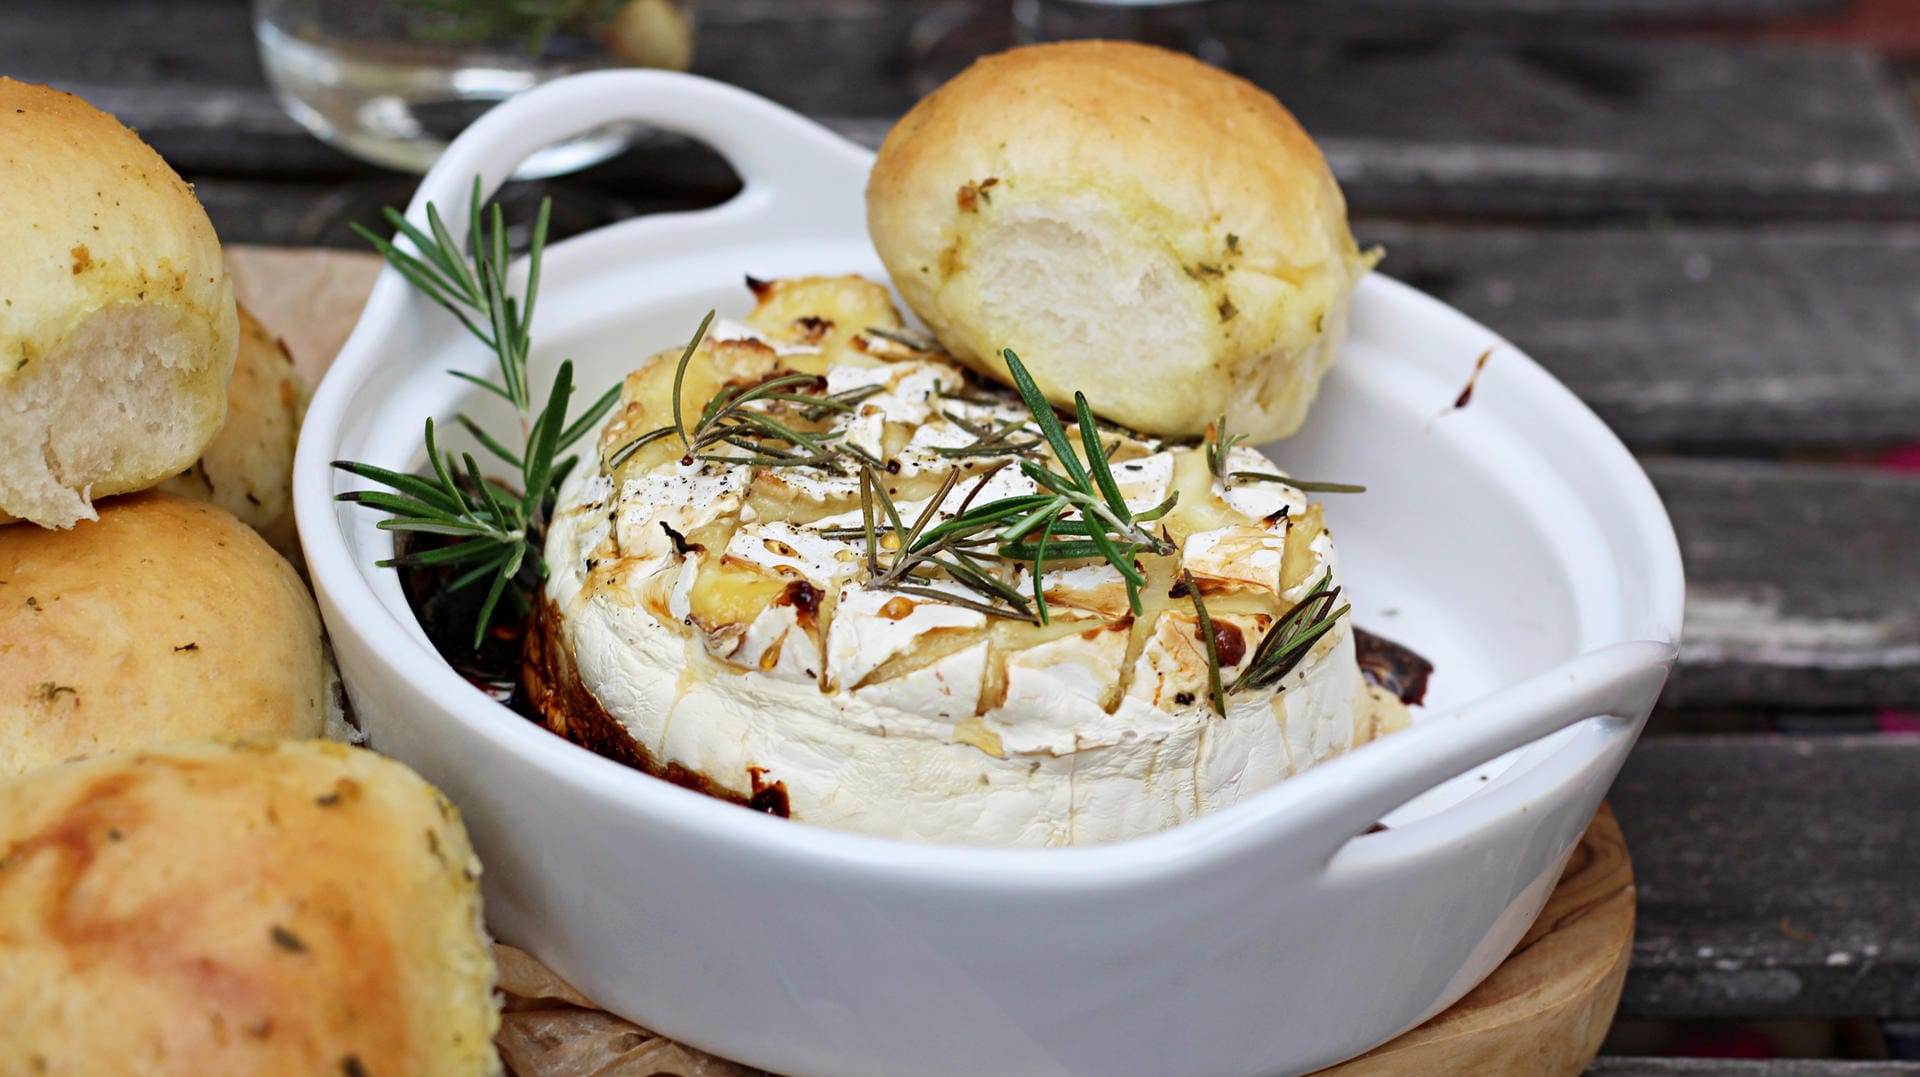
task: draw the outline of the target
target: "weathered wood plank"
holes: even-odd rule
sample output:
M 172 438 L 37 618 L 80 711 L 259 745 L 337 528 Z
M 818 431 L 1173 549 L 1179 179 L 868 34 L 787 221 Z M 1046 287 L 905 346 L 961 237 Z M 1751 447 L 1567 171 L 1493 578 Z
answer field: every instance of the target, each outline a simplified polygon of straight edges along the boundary
M 1610 796 L 1632 854 L 1639 887 L 1639 915 L 1634 953 L 1620 1012 L 1622 1017 L 1697 1018 L 1849 1017 L 1911 1018 L 1920 1014 L 1920 754 L 1920 737 L 1704 738 L 1648 738 L 1637 747 Z
M 1908 117 L 1878 60 L 1860 51 L 1597 40 L 1540 44 L 1458 41 L 1436 48 L 1415 44 L 1302 42 L 1295 52 L 1261 49 L 1251 75 L 1286 101 L 1318 137 L 1359 210 L 1440 210 L 1496 214 L 1660 210 L 1676 213 L 1905 213 L 1916 204 L 1916 156 Z
M 1681 661 L 1664 697 L 1668 706 L 1710 706 L 1747 703 L 1781 707 L 1869 709 L 1920 705 L 1920 477 L 1852 468 L 1665 459 L 1648 461 L 1648 469 L 1667 504 L 1681 542 L 1689 583 Z
M 1519 15 L 1557 18 L 1576 17 L 1629 18 L 1638 21 L 1672 18 L 1690 21 L 1701 19 L 1753 19 L 1829 13 L 1842 9 L 1848 0 L 1291 0 L 1289 12 L 1324 17 L 1386 13 L 1398 16 L 1438 16 L 1476 20 L 1496 16 Z M 873 13 L 887 5 L 929 7 L 925 1 L 909 4 L 909 0 L 700 0 L 701 19 L 728 24 L 800 13 L 843 16 Z M 1222 19 L 1273 16 L 1271 0 L 1213 0 L 1212 6 Z
M 1591 1064 L 1585 1072 L 1586 1077 L 1920 1077 L 1920 1063 L 1902 1062 L 1828 1060 L 1771 1060 L 1755 1061 L 1716 1059 L 1681 1059 L 1602 1057 Z
M 1367 211 L 1441 210 L 1505 214 L 1665 209 L 1674 212 L 1908 212 L 1920 204 L 1920 160 L 1906 103 L 1878 60 L 1860 51 L 1627 40 L 1590 36 L 1575 39 L 1481 38 L 1422 33 L 1380 36 L 1310 35 L 1269 17 L 1235 28 L 1233 66 L 1280 97 L 1320 141 L 1356 209 Z M 863 133 L 898 110 L 874 109 L 871 100 L 902 100 L 897 86 L 864 82 L 864 61 L 849 77 L 794 83 L 776 66 L 718 65 L 710 70 L 813 115 L 864 120 Z M 729 46 L 750 54 L 752 26 Z
M 1904 213 L 1920 207 L 1920 161 L 1907 108 L 1874 57 L 1842 50 L 1625 40 L 1592 33 L 1552 40 L 1432 35 L 1357 37 L 1303 33 L 1287 20 L 1266 18 L 1235 32 L 1234 64 L 1287 101 L 1322 141 L 1356 208 L 1513 214 L 1645 210 L 1735 213 Z M 0 8 L 0 70 L 76 89 L 123 113 L 185 171 L 309 177 L 350 174 L 357 166 L 312 144 L 277 109 L 262 83 L 244 7 L 227 0 L 107 5 L 103 0 L 26 0 Z M 696 61 L 697 69 L 825 117 L 871 143 L 913 98 L 905 31 L 923 5 L 855 5 L 843 11 L 805 4 L 789 15 L 714 20 Z M 663 150 L 646 164 L 671 169 L 672 154 Z
M 1514 16 L 1556 19 L 1574 18 L 1651 20 L 1668 18 L 1688 20 L 1701 19 L 1735 20 L 1832 13 L 1844 7 L 1846 0 L 1321 0 L 1309 6 L 1334 5 L 1344 14 L 1381 12 L 1401 16 L 1432 17 L 1437 13 L 1457 19 Z
M 1382 269 L 1480 318 L 1554 370 L 1634 446 L 1709 449 L 1730 446 L 1837 445 L 1856 447 L 1920 439 L 1920 226 L 1687 227 L 1642 225 L 1553 228 L 1419 225 L 1364 219 L 1355 225 L 1362 241 L 1382 243 L 1388 252 Z

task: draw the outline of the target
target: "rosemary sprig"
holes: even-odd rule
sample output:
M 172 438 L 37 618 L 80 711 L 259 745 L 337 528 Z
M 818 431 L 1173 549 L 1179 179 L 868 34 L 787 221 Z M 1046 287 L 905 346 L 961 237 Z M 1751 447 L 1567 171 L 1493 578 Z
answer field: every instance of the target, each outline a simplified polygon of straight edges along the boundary
M 878 471 L 872 465 L 863 465 L 859 473 L 864 537 L 869 576 L 868 586 L 936 599 L 995 616 L 1031 621 L 1034 615 L 1020 594 L 949 541 L 921 544 L 919 540 L 961 478 L 960 470 L 951 471 L 936 494 L 929 500 L 911 526 L 905 524 Z M 982 602 L 928 586 L 931 580 L 923 574 L 930 569 L 940 569 L 959 584 L 982 595 Z M 993 475 L 985 472 L 961 504 L 962 515 Z M 893 538 L 891 562 L 883 567 L 880 558 L 882 528 Z M 874 509 L 877 502 L 885 519 Z
M 477 650 L 502 598 L 523 611 L 548 568 L 540 552 L 554 491 L 577 461 L 555 458 L 597 425 L 618 399 L 619 386 L 612 387 L 570 424 L 564 419 L 574 389 L 572 362 L 562 361 L 543 403 L 536 409 L 528 372 L 532 320 L 550 214 L 550 200 L 542 201 L 532 234 L 525 285 L 517 297 L 509 293 L 510 252 L 503 215 L 497 204 L 483 220 L 480 179 L 475 177 L 470 203 L 466 246 L 455 243 L 435 205 L 427 206 L 428 228 L 422 229 L 389 207 L 384 216 L 413 247 L 412 253 L 360 226 L 354 227 L 404 278 L 446 310 L 496 355 L 498 382 L 456 371 L 452 373 L 508 401 L 521 422 L 521 444 L 517 449 L 482 429 L 470 416 L 455 417 L 486 451 L 518 471 L 520 493 L 484 476 L 473 454 L 442 452 L 436 443 L 433 419 L 426 419 L 424 441 L 432 478 L 408 475 L 353 461 L 333 461 L 333 467 L 389 488 L 345 492 L 336 498 L 390 514 L 377 525 L 386 530 L 447 538 L 455 541 L 380 561 L 381 566 L 467 566 L 447 587 L 454 591 L 492 579 L 474 627 L 473 645 Z
M 796 403 L 810 401 L 798 411 L 801 418 L 807 421 L 819 421 L 831 412 L 853 412 L 859 403 L 881 392 L 885 387 L 879 383 L 857 387 L 823 397 L 781 396 Z
M 1208 663 L 1210 703 L 1217 716 L 1226 717 L 1226 706 L 1217 641 L 1214 632 L 1212 620 L 1199 588 L 1190 571 L 1183 567 L 1181 578 L 1194 607 L 1199 634 Z
M 1230 474 L 1236 479 L 1274 483 L 1287 486 L 1302 492 L 1321 493 L 1365 493 L 1367 488 L 1363 485 L 1332 482 L 1301 480 L 1270 473 L 1250 471 L 1235 471 Z
M 617 468 L 642 446 L 669 436 L 677 436 L 684 449 L 683 459 L 771 467 L 811 467 L 835 474 L 844 474 L 843 457 L 852 457 L 860 463 L 879 464 L 869 453 L 842 440 L 842 431 L 804 432 L 784 422 L 769 408 L 749 405 L 763 404 L 790 408 L 801 421 L 816 422 L 832 412 L 851 412 L 859 402 L 879 391 L 881 386 L 864 386 L 830 395 L 795 391 L 803 389 L 824 390 L 825 379 L 815 374 L 797 373 L 780 374 L 749 386 L 727 385 L 707 401 L 691 426 L 687 425 L 682 399 L 686 373 L 716 314 L 710 309 L 676 364 L 672 390 L 672 423 L 641 434 L 608 455 L 607 468 Z M 724 446 L 739 452 L 718 451 Z
M 881 339 L 921 354 L 937 354 L 939 345 L 931 339 L 907 331 L 893 330 L 877 327 L 869 327 L 863 331 L 865 335 Z
M 1030 459 L 1018 459 L 1018 467 L 1042 490 L 974 506 L 975 500 L 1006 461 L 981 476 L 955 511 L 938 525 L 931 522 L 963 474 L 955 468 L 910 527 L 904 523 L 874 467 L 867 465 L 861 475 L 862 513 L 872 586 L 953 599 L 952 594 L 927 590 L 916 573 L 938 569 L 963 586 L 982 594 L 983 603 L 963 599 L 957 603 L 998 615 L 1049 622 L 1043 578 L 1048 561 L 1102 558 L 1125 579 L 1132 611 L 1142 613 L 1138 589 L 1146 582 L 1132 558 L 1142 549 L 1168 554 L 1173 546 L 1139 526 L 1165 514 L 1175 502 L 1174 496 L 1144 513 L 1134 513 L 1123 499 L 1084 396 L 1075 400 L 1085 462 L 1066 435 L 1065 428 L 1012 351 L 1005 355 L 1040 438 L 1034 445 L 1048 444 L 1066 475 Z M 982 557 L 1027 563 L 1032 575 L 1032 604 L 980 561 Z M 979 440 L 1004 438 L 1026 424 L 1017 422 L 992 428 L 970 427 Z M 889 565 L 880 565 L 881 529 L 890 530 L 895 552 Z
M 942 416 L 973 437 L 975 441 L 963 446 L 933 448 L 935 455 L 954 457 L 991 456 L 1020 456 L 1029 454 L 1044 443 L 1040 438 L 1023 441 L 1011 441 L 1011 435 L 1025 428 L 1025 421 L 1010 418 L 997 425 L 975 423 L 963 416 L 942 408 Z
M 1248 440 L 1245 434 L 1227 435 L 1224 415 L 1208 426 L 1205 441 L 1205 453 L 1210 472 L 1223 489 L 1231 489 L 1235 480 L 1266 482 L 1284 485 L 1304 493 L 1364 493 L 1366 489 L 1365 485 L 1301 480 L 1268 472 L 1229 470 L 1229 454 L 1234 447 Z
M 1178 494 L 1144 512 L 1134 513 L 1122 496 L 1085 396 L 1075 393 L 1076 419 L 1085 460 L 1070 441 L 1060 420 L 1015 352 L 1008 348 L 1002 352 L 1014 385 L 1061 470 L 1056 471 L 1033 459 L 1020 459 L 1017 466 L 1042 492 L 1000 499 L 975 508 L 965 507 L 948 520 L 925 531 L 907 549 L 915 551 L 941 546 L 978 550 L 984 540 L 991 543 L 995 556 L 1029 563 L 1033 577 L 1034 609 L 1040 624 L 1050 619 L 1041 579 L 1047 561 L 1099 556 L 1122 575 L 1132 613 L 1143 613 L 1139 592 L 1146 582 L 1133 557 L 1143 550 L 1158 554 L 1172 553 L 1174 546 L 1140 526 L 1164 515 L 1174 505 Z M 1055 544 L 1054 534 L 1071 535 L 1076 542 Z M 1019 541 L 1037 531 L 1040 539 L 1033 544 Z
M 1228 460 L 1231 450 L 1237 445 L 1249 439 L 1245 434 L 1227 435 L 1224 415 L 1208 426 L 1204 452 L 1209 470 L 1224 489 L 1230 489 L 1233 475 L 1228 469 Z
M 1331 572 L 1321 578 L 1314 588 L 1298 603 L 1279 618 L 1258 645 L 1246 669 L 1224 693 L 1221 687 L 1221 670 L 1208 612 L 1190 573 L 1182 569 L 1182 581 L 1191 595 L 1205 643 L 1211 695 L 1215 712 L 1225 715 L 1225 693 L 1276 685 L 1302 661 L 1313 646 L 1349 608 L 1345 604 L 1333 610 L 1340 588 L 1329 588 Z M 1286 485 L 1303 492 L 1358 493 L 1366 489 L 1361 485 L 1297 480 L 1277 474 L 1229 469 L 1229 456 L 1234 447 L 1247 440 L 1246 435 L 1228 435 L 1224 415 L 1206 428 L 1204 451 L 1209 470 L 1222 489 L 1231 489 L 1234 480 L 1271 482 Z
M 1333 608 L 1342 588 L 1330 586 L 1332 572 L 1327 572 L 1303 598 L 1277 620 L 1256 648 L 1246 668 L 1228 691 L 1274 687 L 1299 665 L 1319 639 L 1332 629 L 1338 619 L 1350 610 L 1348 604 Z
M 942 388 L 939 393 L 942 399 L 967 404 L 978 407 L 990 408 L 1013 405 L 1014 401 L 987 394 L 984 389 L 979 392 L 956 391 Z
M 690 454 L 694 448 L 685 426 L 682 411 L 682 398 L 685 373 L 692 358 L 711 325 L 716 312 L 710 309 L 703 318 L 694 335 L 690 340 L 678 361 L 672 387 L 671 407 L 674 421 L 672 425 Z

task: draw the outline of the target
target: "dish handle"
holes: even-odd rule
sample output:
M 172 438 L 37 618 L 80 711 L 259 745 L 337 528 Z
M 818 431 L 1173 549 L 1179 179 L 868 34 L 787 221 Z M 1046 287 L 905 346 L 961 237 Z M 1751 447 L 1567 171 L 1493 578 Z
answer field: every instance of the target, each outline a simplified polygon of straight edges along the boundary
M 750 229 L 756 219 L 782 223 L 789 233 L 795 221 L 833 233 L 864 229 L 863 183 L 872 154 L 801 115 L 747 91 L 703 77 L 655 70 L 619 70 L 586 73 L 555 79 L 491 108 L 456 138 L 420 182 L 404 216 L 418 227 L 428 231 L 427 205 L 435 205 L 454 244 L 465 244 L 470 219 L 466 210 L 476 176 L 483 200 L 498 190 L 525 159 L 543 148 L 615 123 L 640 123 L 692 137 L 715 148 L 740 175 L 743 189 L 725 204 L 687 214 L 660 215 L 624 223 L 637 224 L 671 217 L 698 218 L 704 227 L 726 219 Z M 390 341 L 428 298 L 418 293 L 401 274 L 389 266 L 381 272 L 360 319 L 330 374 L 347 379 L 346 371 L 377 361 L 372 351 L 355 347 L 365 341 Z M 406 236 L 397 236 L 396 245 L 417 255 Z
M 464 242 L 468 218 L 464 212 L 475 176 L 480 178 L 483 199 L 498 190 L 524 160 L 541 149 L 612 124 L 638 123 L 689 136 L 715 148 L 741 176 L 744 189 L 725 205 L 700 212 L 777 212 L 790 220 L 811 220 L 821 212 L 844 213 L 849 172 L 863 177 L 872 157 L 866 151 L 803 116 L 748 91 L 699 76 L 656 70 L 615 70 L 580 74 L 553 80 L 495 106 L 461 133 L 426 174 L 407 208 L 407 218 L 425 228 L 427 203 L 436 203 L 454 240 Z
M 1314 798 L 1314 802 L 1330 806 L 1315 826 L 1295 832 L 1320 835 L 1313 863 L 1326 864 L 1354 837 L 1370 829 L 1379 819 L 1437 785 L 1556 732 L 1588 720 L 1635 724 L 1650 712 L 1671 669 L 1677 649 L 1672 643 L 1643 640 L 1615 643 L 1580 656 L 1544 674 L 1419 722 L 1391 737 L 1391 750 L 1360 752 L 1334 763 L 1354 763 L 1340 772 L 1360 777 L 1337 778 L 1332 763 L 1315 768 L 1327 778 L 1354 784 L 1340 795 Z

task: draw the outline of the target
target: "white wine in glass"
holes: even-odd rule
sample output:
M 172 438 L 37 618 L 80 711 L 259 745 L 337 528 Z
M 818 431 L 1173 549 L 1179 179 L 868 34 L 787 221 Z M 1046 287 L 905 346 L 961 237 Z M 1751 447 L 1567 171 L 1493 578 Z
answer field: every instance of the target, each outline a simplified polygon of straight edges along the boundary
M 686 70 L 692 59 L 694 32 L 690 0 L 253 0 L 255 31 L 266 75 L 285 110 L 322 140 L 365 160 L 406 171 L 425 172 L 459 130 L 496 103 L 558 76 L 608 67 L 639 66 Z M 518 178 L 549 176 L 582 168 L 615 154 L 627 144 L 632 128 L 615 126 L 543 150 L 522 165 Z

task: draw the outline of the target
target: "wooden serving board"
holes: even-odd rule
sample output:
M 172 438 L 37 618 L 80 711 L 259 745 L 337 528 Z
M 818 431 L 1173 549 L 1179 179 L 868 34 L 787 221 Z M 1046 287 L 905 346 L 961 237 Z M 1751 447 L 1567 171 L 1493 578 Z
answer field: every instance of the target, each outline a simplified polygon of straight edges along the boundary
M 1424 1025 L 1356 1059 L 1320 1072 L 1316 1077 L 1411 1077 L 1431 1075 L 1487 1075 L 1491 1077 L 1552 1077 L 1579 1074 L 1596 1055 L 1611 1024 L 1626 975 L 1634 932 L 1635 898 L 1632 868 L 1623 837 L 1610 808 L 1604 805 L 1581 840 L 1538 919 L 1502 966 L 1452 1007 Z
M 1633 875 L 1623 837 L 1610 809 L 1603 806 L 1579 844 L 1540 917 L 1500 968 L 1451 1008 L 1424 1025 L 1354 1060 L 1322 1071 L 1314 1077 L 1566 1077 L 1580 1073 L 1597 1053 L 1620 999 L 1633 938 L 1635 907 Z M 671 1043 L 598 1009 L 523 953 L 502 948 L 502 988 L 509 999 L 499 1043 L 516 1077 L 538 1077 L 591 1072 L 602 1077 L 651 1077 L 656 1074 L 731 1075 L 753 1072 Z M 237 247 L 227 252 L 239 299 L 288 347 L 301 374 L 315 384 L 348 335 L 381 264 L 372 255 L 331 251 Z

